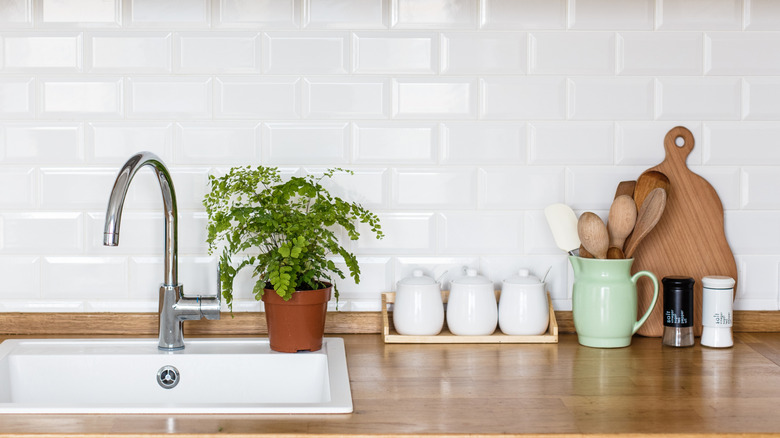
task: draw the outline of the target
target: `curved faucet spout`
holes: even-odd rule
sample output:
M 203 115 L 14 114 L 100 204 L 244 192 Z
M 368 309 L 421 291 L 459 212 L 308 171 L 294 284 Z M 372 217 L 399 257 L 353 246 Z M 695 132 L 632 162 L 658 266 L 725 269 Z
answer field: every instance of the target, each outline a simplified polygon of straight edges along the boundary
M 144 166 L 152 167 L 160 185 L 163 201 L 165 228 L 164 286 L 178 286 L 177 267 L 177 208 L 175 192 L 170 174 L 162 160 L 156 155 L 150 152 L 141 152 L 134 155 L 123 165 L 118 174 L 109 199 L 106 214 L 104 232 L 104 246 L 115 246 L 119 244 L 120 223 L 124 201 L 130 184 L 135 174 Z

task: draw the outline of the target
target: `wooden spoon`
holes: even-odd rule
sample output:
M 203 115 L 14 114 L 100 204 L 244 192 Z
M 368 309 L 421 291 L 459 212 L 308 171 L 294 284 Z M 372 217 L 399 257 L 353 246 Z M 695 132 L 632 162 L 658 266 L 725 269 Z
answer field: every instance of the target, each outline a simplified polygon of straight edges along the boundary
M 607 259 L 624 259 L 625 255 L 621 249 L 617 247 L 609 247 L 608 251 L 607 252 Z
M 591 212 L 585 212 L 580 217 L 578 223 L 578 234 L 583 247 L 590 253 L 599 259 L 605 259 L 607 255 L 607 251 L 609 246 L 609 235 L 606 226 L 599 216 Z
M 636 250 L 639 244 L 653 229 L 660 219 L 666 206 L 667 192 L 662 188 L 656 188 L 650 192 L 641 206 L 633 232 L 628 238 L 625 243 L 624 251 L 626 258 L 631 258 Z
M 626 195 L 633 196 L 635 188 L 637 182 L 632 180 L 633 181 L 622 181 L 618 184 L 615 195 L 615 199 L 622 195 Z
M 670 180 L 666 175 L 658 171 L 649 170 L 641 174 L 637 180 L 633 196 L 638 211 L 651 191 L 657 188 L 663 188 L 667 193 L 670 188 Z
M 589 252 L 585 249 L 583 245 L 580 245 L 579 250 L 579 257 L 584 258 L 595 258 L 594 255 Z
M 637 210 L 633 197 L 626 195 L 619 195 L 612 203 L 609 213 L 607 226 L 609 235 L 609 246 L 622 249 L 624 245 L 626 238 L 630 235 L 634 228 L 637 216 Z

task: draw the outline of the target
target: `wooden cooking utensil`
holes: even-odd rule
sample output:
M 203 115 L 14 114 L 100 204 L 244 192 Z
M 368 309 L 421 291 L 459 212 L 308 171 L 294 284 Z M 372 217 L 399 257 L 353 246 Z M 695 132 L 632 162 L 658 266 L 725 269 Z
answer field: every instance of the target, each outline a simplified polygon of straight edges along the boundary
M 583 247 L 585 246 L 580 245 L 579 252 L 579 256 L 582 258 L 595 258 L 595 256 L 589 252 Z
M 582 245 L 587 251 L 595 256 L 595 258 L 602 259 L 606 259 L 609 242 L 609 237 L 606 226 L 599 216 L 591 212 L 584 212 L 580 217 L 578 223 L 578 234 Z
M 568 205 L 559 203 L 547 206 L 544 211 L 547 221 L 557 246 L 571 255 L 575 255 L 575 251 L 580 247 L 580 241 L 577 232 L 577 218 L 575 213 Z
M 694 278 L 694 332 L 698 337 L 701 333 L 702 277 L 710 275 L 720 275 L 729 276 L 737 280 L 737 269 L 735 260 L 725 236 L 723 207 L 716 191 L 705 179 L 689 170 L 685 161 L 695 146 L 692 133 L 684 127 L 675 127 L 667 133 L 664 140 L 665 158 L 663 162 L 647 171 L 659 171 L 668 177 L 670 184 L 665 211 L 654 231 L 645 238 L 634 254 L 633 271 L 650 270 L 660 279 L 673 275 L 684 275 Z M 663 332 L 662 318 L 663 301 L 660 295 L 657 304 L 649 317 L 637 333 L 648 336 L 661 336 Z M 652 300 L 653 288 L 646 282 L 639 282 L 637 286 L 639 297 L 639 310 L 642 314 Z M 682 140 L 682 146 L 675 144 L 678 139 Z
M 641 207 L 636 220 L 636 224 L 632 233 L 625 242 L 624 253 L 627 258 L 631 258 L 644 238 L 656 227 L 662 216 L 666 205 L 667 195 L 665 190 L 661 188 L 656 188 L 649 193 Z
M 607 226 L 609 237 L 609 246 L 621 249 L 623 248 L 626 238 L 632 233 L 637 219 L 637 209 L 633 198 L 628 195 L 620 195 L 614 199 L 609 212 Z
M 637 211 L 641 207 L 644 201 L 651 191 L 656 188 L 661 188 L 668 192 L 670 187 L 670 182 L 668 177 L 664 174 L 658 171 L 649 170 L 643 173 L 637 180 L 633 195 L 636 205 Z
M 618 184 L 615 195 L 615 199 L 620 196 L 623 195 L 633 196 L 635 189 L 636 181 L 622 181 Z
M 607 255 L 607 259 L 622 259 L 626 258 L 624 252 L 620 248 L 612 246 L 608 248 Z

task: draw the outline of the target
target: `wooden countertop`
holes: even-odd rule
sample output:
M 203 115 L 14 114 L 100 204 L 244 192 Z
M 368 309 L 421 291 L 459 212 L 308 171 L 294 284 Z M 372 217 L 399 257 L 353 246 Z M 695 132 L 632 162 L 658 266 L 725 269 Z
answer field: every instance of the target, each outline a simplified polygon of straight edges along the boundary
M 733 349 L 711 349 L 698 346 L 685 349 L 662 347 L 660 339 L 635 337 L 631 347 L 612 350 L 579 347 L 574 334 L 561 334 L 559 344 L 497 345 L 384 345 L 379 335 L 344 335 L 355 411 L 351 414 L 325 415 L 265 415 L 243 416 L 200 415 L 0 415 L 0 435 L 31 434 L 215 434 L 359 435 L 552 434 L 563 436 L 634 434 L 657 434 L 685 436 L 780 434 L 780 333 L 738 333 Z

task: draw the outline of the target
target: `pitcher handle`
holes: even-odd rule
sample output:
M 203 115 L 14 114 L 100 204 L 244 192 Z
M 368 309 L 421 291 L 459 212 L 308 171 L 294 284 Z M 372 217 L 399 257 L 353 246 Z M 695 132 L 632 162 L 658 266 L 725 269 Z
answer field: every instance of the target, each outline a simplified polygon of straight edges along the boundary
M 642 276 L 646 276 L 650 278 L 653 282 L 654 292 L 652 300 L 646 311 L 642 317 L 635 323 L 633 328 L 632 335 L 636 333 L 638 330 L 645 322 L 654 308 L 658 298 L 659 292 L 659 286 L 658 281 L 655 275 L 648 271 L 640 271 L 632 276 L 631 281 L 636 285 L 638 279 Z

